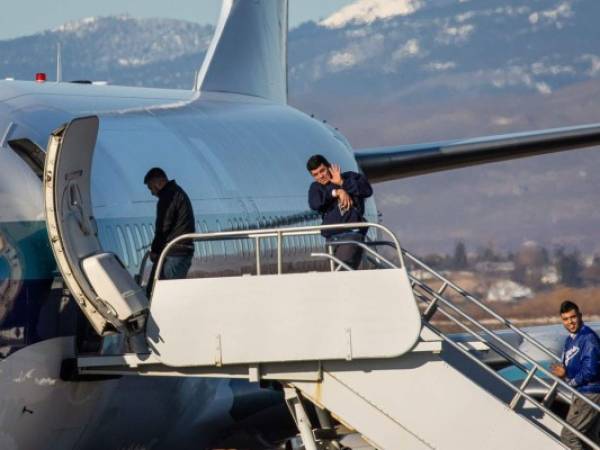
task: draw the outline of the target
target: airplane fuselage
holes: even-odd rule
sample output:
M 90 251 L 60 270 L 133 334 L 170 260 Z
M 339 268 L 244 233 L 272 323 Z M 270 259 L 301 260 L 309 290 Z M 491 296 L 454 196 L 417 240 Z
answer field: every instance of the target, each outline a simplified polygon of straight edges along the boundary
M 93 161 L 92 195 L 101 246 L 118 255 L 132 274 L 136 274 L 153 235 L 155 204 L 142 179 L 150 167 L 161 167 L 186 190 L 194 206 L 197 232 L 314 224 L 319 217 L 307 207 L 306 193 L 311 179 L 304 166 L 309 155 L 320 152 L 347 170 L 358 170 L 349 144 L 336 130 L 290 107 L 243 95 L 81 85 L 4 81 L 0 83 L 0 301 L 0 383 L 0 448 L 40 449 L 49 442 L 61 444 L 57 448 L 171 448 L 202 447 L 258 414 L 280 416 L 281 395 L 252 385 L 222 380 L 127 379 L 67 384 L 59 379 L 61 361 L 74 355 L 76 335 L 85 346 L 83 318 L 61 284 L 48 243 L 40 178 L 10 146 L 16 141 L 27 140 L 43 149 L 51 132 L 73 118 L 92 114 L 100 116 L 100 130 Z M 194 270 L 211 273 L 242 272 L 255 261 L 249 247 L 240 240 L 221 245 L 203 244 L 196 247 Z M 310 250 L 319 243 L 316 239 L 294 239 L 285 250 L 294 263 L 307 263 Z M 378 220 L 373 200 L 367 203 L 368 220 Z

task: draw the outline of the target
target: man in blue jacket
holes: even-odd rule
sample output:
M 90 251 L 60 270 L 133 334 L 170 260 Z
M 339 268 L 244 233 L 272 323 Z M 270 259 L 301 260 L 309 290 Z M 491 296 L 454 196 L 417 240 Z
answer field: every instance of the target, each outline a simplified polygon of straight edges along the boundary
M 600 405 L 600 340 L 595 332 L 583 323 L 581 312 L 576 304 L 567 300 L 562 303 L 560 309 L 560 315 L 564 326 L 569 334 L 565 341 L 561 364 L 552 365 L 552 373 L 563 380 L 597 405 Z M 598 428 L 600 416 L 597 410 L 579 398 L 575 398 L 572 403 L 567 416 L 566 422 L 598 444 Z M 577 436 L 564 427 L 561 434 L 561 441 L 572 449 L 580 449 L 587 448 Z
M 331 164 L 323 155 L 312 155 L 307 162 L 307 169 L 315 180 L 309 188 L 308 199 L 310 209 L 320 212 L 323 225 L 364 222 L 364 199 L 370 197 L 373 191 L 368 181 L 364 175 L 350 171 L 342 173 L 339 165 Z M 357 269 L 360 264 L 362 256 L 362 250 L 359 246 L 351 244 L 334 245 L 334 256 L 353 269 Z M 329 241 L 344 240 L 363 241 L 367 228 L 355 230 L 323 230 L 322 235 Z

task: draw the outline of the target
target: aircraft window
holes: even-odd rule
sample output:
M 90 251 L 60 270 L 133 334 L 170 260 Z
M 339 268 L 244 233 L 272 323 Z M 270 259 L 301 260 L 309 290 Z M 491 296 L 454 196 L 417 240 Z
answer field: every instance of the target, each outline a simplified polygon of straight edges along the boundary
M 112 237 L 110 226 L 104 225 L 100 226 L 99 238 L 102 248 L 109 250 L 114 252 L 115 245 L 114 244 L 113 235 Z
M 202 242 L 202 246 L 204 249 L 204 253 L 206 256 L 207 261 L 213 254 L 213 243 L 209 241 L 204 241 Z M 199 231 L 202 233 L 208 233 L 208 225 L 204 219 L 200 224 L 198 228 L 198 232 Z
M 244 253 L 243 242 L 243 240 L 238 238 L 236 247 L 237 245 L 238 254 L 242 257 Z M 233 220 L 234 226 L 236 231 L 240 231 L 242 228 L 240 219 L 234 218 Z
M 203 244 L 205 248 L 205 252 L 207 256 L 207 259 L 213 256 L 213 243 L 209 241 L 204 241 Z M 200 231 L 204 233 L 208 233 L 209 231 L 208 225 L 206 221 L 202 221 L 200 227 Z
M 264 254 L 266 247 L 266 245 L 264 239 L 260 239 L 259 241 L 260 243 L 260 247 L 261 254 Z M 263 224 L 262 219 L 259 219 L 257 224 L 260 229 L 264 228 Z
M 137 223 L 132 226 L 133 227 L 135 240 L 135 247 L 136 245 L 138 255 L 140 255 L 140 260 L 146 250 L 144 248 L 145 246 L 144 241 L 141 234 L 140 227 Z
M 242 257 L 247 257 L 248 255 L 248 240 L 246 239 L 240 239 L 238 245 Z M 236 219 L 236 227 L 238 231 L 244 230 L 244 226 L 243 219 L 239 218 L 240 219 Z
M 268 249 L 269 247 L 269 256 L 271 257 L 275 257 L 276 252 L 277 248 L 277 239 L 274 237 L 270 237 L 272 238 L 267 238 L 267 242 L 269 243 Z M 274 226 L 275 220 L 273 216 L 269 216 L 268 220 L 269 228 L 273 228 Z
M 199 258 L 199 259 L 204 260 L 205 257 L 203 243 L 199 240 L 193 240 L 194 250 L 195 255 Z M 198 232 L 200 228 L 200 222 L 197 221 L 195 224 L 195 232 Z
M 262 247 L 261 251 L 262 251 L 264 255 L 268 256 L 270 255 L 271 247 L 270 238 L 263 238 L 261 242 L 262 242 Z M 268 223 L 268 219 L 265 217 L 263 217 L 263 223 L 262 227 L 266 229 L 268 229 L 269 228 Z
M 147 237 L 146 232 L 144 228 L 144 224 L 140 224 L 139 226 L 140 236 L 141 234 L 142 245 L 145 246 L 147 245 Z
M 8 144 L 13 150 L 33 171 L 40 180 L 43 178 L 43 174 L 45 159 L 45 152 L 34 142 L 28 139 L 18 139 L 9 141 Z
M 283 237 L 282 240 L 283 254 L 285 255 L 289 255 L 290 251 L 289 246 L 290 248 L 290 237 Z M 278 226 L 283 227 L 287 226 L 287 222 L 285 218 L 281 217 L 280 217 L 276 219 L 278 223 Z
M 233 255 L 241 255 L 241 252 L 239 240 L 235 240 L 231 241 Z M 235 218 L 230 220 L 229 219 L 230 228 L 233 232 L 238 230 L 237 222 Z
M 236 240 L 237 244 L 238 253 L 240 257 L 244 257 L 245 255 L 245 250 L 244 241 L 245 240 L 241 239 Z M 242 219 L 234 218 L 233 220 L 235 229 L 236 231 L 240 231 L 242 229 L 241 220 Z
M 245 239 L 244 242 L 246 246 L 247 253 L 250 257 L 254 255 L 254 240 L 252 239 Z M 243 219 L 243 223 L 242 225 L 243 229 L 247 230 L 251 230 L 251 226 L 248 220 L 249 219 Z
M 149 227 L 147 225 L 143 224 L 141 226 L 142 232 L 144 239 L 144 244 L 146 245 L 150 245 L 151 243 L 151 235 L 149 231 Z
M 288 238 L 289 246 L 289 250 L 292 255 L 296 254 L 297 242 L 297 238 L 296 236 L 292 236 Z M 292 219 L 288 219 L 287 223 L 290 227 L 295 225 Z
M 220 249 L 222 256 L 226 258 L 227 255 L 226 250 L 225 242 L 224 240 L 220 240 L 220 245 L 221 249 Z M 217 218 L 216 223 L 216 228 L 218 232 L 222 232 L 223 230 L 220 222 Z M 218 254 L 218 250 L 216 253 Z
M 288 246 L 288 250 L 291 255 L 295 255 L 296 254 L 296 250 L 298 246 L 297 241 L 298 243 L 298 237 L 296 236 L 291 236 L 287 238 Z M 285 226 L 287 226 L 291 227 L 295 225 L 294 221 L 291 217 L 286 219 L 284 218 L 283 220 L 285 224 Z
M 133 262 L 133 263 L 136 267 L 139 261 L 137 250 L 138 252 L 137 247 L 134 240 L 133 234 L 129 225 L 125 225 L 125 229 L 127 241 L 129 244 L 129 248 L 133 249 L 132 250 L 131 254 Z
M 294 253 L 298 253 L 299 255 L 302 251 L 303 245 L 303 236 L 295 236 L 294 239 Z M 296 225 L 297 226 L 302 226 L 302 224 L 301 222 Z
M 120 226 L 117 225 L 116 228 L 117 235 L 120 243 L 121 250 L 121 254 L 123 257 L 123 262 L 127 268 L 130 264 L 129 257 L 127 250 L 127 246 L 124 234 Z
M 292 253 L 295 254 L 298 247 L 298 243 L 300 238 L 297 236 L 292 236 L 290 237 L 291 249 Z M 290 227 L 297 227 L 298 223 L 295 221 L 291 219 L 289 219 L 289 223 Z
M 307 243 L 306 236 L 308 235 L 301 235 L 303 236 L 299 236 L 298 242 L 299 240 L 299 245 L 300 253 L 304 253 L 306 246 L 306 241 Z M 304 227 L 307 226 L 306 222 L 303 217 L 299 225 L 300 226 Z
M 311 235 L 306 235 L 304 236 L 305 246 L 305 251 L 309 251 L 311 247 Z M 308 226 L 310 226 L 310 222 L 306 221 L 305 224 Z
M 317 248 L 317 236 L 318 235 L 315 234 L 311 235 L 311 249 L 313 249 L 313 250 Z
M 227 242 L 228 252 L 230 255 L 234 255 L 239 252 L 238 251 L 238 240 L 228 240 Z M 234 220 L 230 219 L 228 220 L 229 228 L 232 231 L 236 231 L 236 226 L 234 223 L 235 218 Z

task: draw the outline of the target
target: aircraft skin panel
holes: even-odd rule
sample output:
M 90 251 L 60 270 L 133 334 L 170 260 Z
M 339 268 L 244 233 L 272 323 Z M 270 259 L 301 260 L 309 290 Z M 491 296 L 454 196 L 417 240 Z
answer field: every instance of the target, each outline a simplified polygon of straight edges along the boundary
M 239 380 L 126 377 L 118 379 L 83 383 L 63 382 L 59 377 L 61 359 L 73 356 L 73 337 L 58 337 L 34 344 L 0 361 L 0 386 L 2 394 L 0 405 L 0 447 L 4 450 L 28 450 L 63 449 L 99 450 L 132 448 L 193 450 L 209 447 L 223 436 L 230 434 L 229 429 L 236 426 L 244 430 L 244 420 L 254 421 L 253 415 L 260 411 L 267 414 L 266 421 L 287 418 L 281 394 Z M 271 439 L 283 438 L 264 429 L 255 420 L 253 425 Z M 279 421 L 281 432 L 290 434 L 291 429 L 289 421 Z
M 135 114 L 126 118 L 100 115 L 100 130 L 94 170 L 98 169 L 97 175 L 93 175 L 93 183 L 101 183 L 103 170 L 120 170 L 113 183 L 103 183 L 103 192 L 98 192 L 94 202 L 104 203 L 109 200 L 100 197 L 105 194 L 110 199 L 128 197 L 114 194 L 126 192 L 136 201 L 152 200 L 141 180 L 150 167 L 161 166 L 186 189 L 191 199 L 213 199 L 237 197 L 304 197 L 302 210 L 306 208 L 306 192 L 312 180 L 305 167 L 308 156 L 318 152 L 324 153 L 334 161 L 339 161 L 346 170 L 358 170 L 351 152 L 327 129 L 314 120 L 293 112 L 289 108 L 270 105 L 245 105 L 241 111 L 235 105 L 203 104 L 199 103 L 179 111 L 165 114 Z M 256 183 L 258 176 L 262 182 Z

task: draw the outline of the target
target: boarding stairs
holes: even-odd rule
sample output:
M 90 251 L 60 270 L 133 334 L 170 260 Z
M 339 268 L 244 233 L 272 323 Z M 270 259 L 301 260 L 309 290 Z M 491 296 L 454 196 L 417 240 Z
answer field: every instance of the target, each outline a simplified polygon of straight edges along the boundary
M 245 378 L 254 382 L 274 380 L 280 383 L 306 449 L 339 448 L 340 435 L 331 423 L 332 417 L 347 429 L 358 433 L 376 449 L 461 448 L 563 448 L 559 441 L 561 428 L 570 426 L 551 409 L 554 401 L 570 402 L 574 396 L 581 396 L 537 361 L 465 311 L 475 306 L 553 360 L 559 359 L 545 347 L 400 246 L 394 234 L 382 225 L 366 223 L 332 227 L 369 228 L 366 241 L 337 241 L 311 256 L 324 261 L 327 270 L 285 273 L 286 241 L 319 234 L 327 226 L 271 229 L 185 235 L 171 242 L 159 260 L 144 332 L 122 326 L 134 351 L 116 355 L 81 355 L 77 361 L 79 376 L 118 375 L 214 377 Z M 255 272 L 238 276 L 164 280 L 157 275 L 171 246 L 186 239 L 206 242 L 248 240 L 255 252 Z M 360 245 L 369 270 L 352 270 L 335 256 L 335 245 Z M 524 381 L 516 386 L 502 377 L 484 361 L 490 353 L 523 370 Z M 436 326 L 435 317 L 444 317 L 464 332 L 460 339 Z M 312 403 L 320 420 L 312 424 L 307 408 Z M 271 255 L 275 273 L 264 273 Z M 600 448 L 585 436 L 579 435 L 592 449 Z M 88 272 L 92 285 L 96 275 Z
M 568 425 L 550 409 L 552 401 L 568 401 L 579 394 L 547 371 L 542 365 L 469 314 L 467 306 L 480 308 L 531 345 L 557 359 L 547 349 L 402 248 L 393 232 L 379 224 L 368 223 L 201 233 L 181 236 L 169 243 L 158 260 L 150 299 L 113 253 L 105 251 L 100 241 L 91 199 L 90 179 L 99 118 L 79 118 L 52 133 L 47 149 L 43 177 L 46 221 L 49 241 L 65 285 L 95 331 L 106 340 L 120 339 L 125 343 L 117 354 L 78 355 L 75 367 L 78 378 L 119 375 L 242 378 L 256 382 L 274 380 L 284 387 L 286 400 L 295 419 L 306 450 L 313 450 L 337 442 L 328 420 L 332 417 L 347 428 L 361 434 L 376 449 L 448 448 L 452 449 L 561 448 L 558 438 L 561 428 Z M 171 248 L 186 239 L 205 244 L 225 257 L 227 264 L 242 253 L 247 268 L 243 272 L 173 280 L 160 279 L 161 268 Z M 335 245 L 361 246 L 372 270 L 353 270 L 335 257 Z M 489 353 L 524 370 L 525 379 L 518 387 L 505 380 L 484 362 Z M 327 229 L 352 230 L 368 229 L 367 240 L 324 244 L 320 233 Z M 444 315 L 473 338 L 467 342 L 443 331 L 434 319 Z M 312 423 L 305 407 L 311 403 L 316 407 L 319 425 Z M 435 282 L 426 282 L 414 275 L 413 265 Z M 540 401 L 531 394 L 531 388 L 544 389 Z M 594 450 L 600 447 L 581 436 Z

